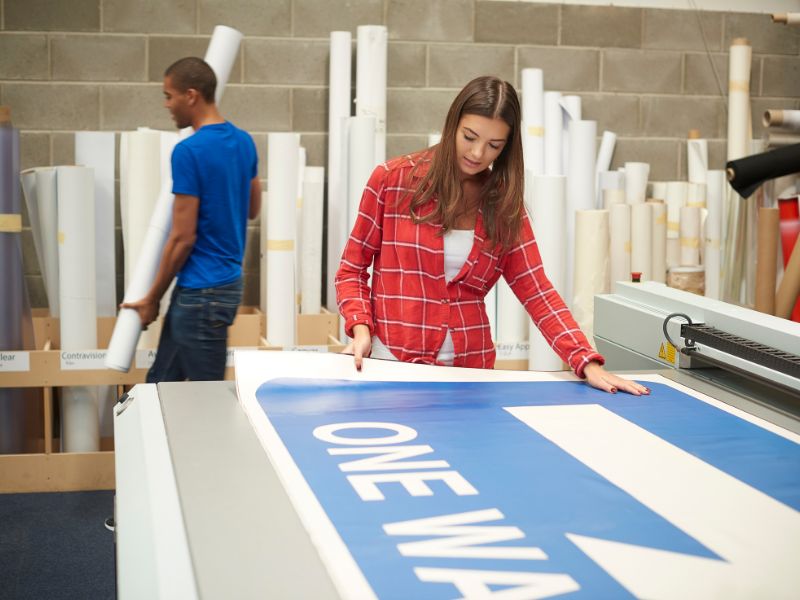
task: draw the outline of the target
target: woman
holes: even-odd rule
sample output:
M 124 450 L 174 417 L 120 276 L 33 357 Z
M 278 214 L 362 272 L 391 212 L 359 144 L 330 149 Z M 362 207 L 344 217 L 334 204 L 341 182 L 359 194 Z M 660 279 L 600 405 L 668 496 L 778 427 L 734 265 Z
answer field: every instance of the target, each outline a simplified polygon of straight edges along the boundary
M 602 368 L 604 358 L 593 350 L 545 275 L 523 200 L 523 168 L 519 101 L 513 86 L 495 77 L 485 76 L 471 81 L 458 95 L 448 111 L 441 142 L 434 148 L 388 161 L 375 169 L 366 186 L 355 225 L 344 252 L 336 280 L 337 299 L 347 335 L 354 339 L 344 351 L 354 354 L 358 370 L 365 356 L 421 363 L 490 368 L 494 366 L 495 352 L 483 299 L 502 274 L 557 354 L 594 387 L 613 393 L 619 389 L 637 395 L 650 393 L 647 388 L 609 373 Z M 371 288 L 367 284 L 371 264 L 374 276 Z

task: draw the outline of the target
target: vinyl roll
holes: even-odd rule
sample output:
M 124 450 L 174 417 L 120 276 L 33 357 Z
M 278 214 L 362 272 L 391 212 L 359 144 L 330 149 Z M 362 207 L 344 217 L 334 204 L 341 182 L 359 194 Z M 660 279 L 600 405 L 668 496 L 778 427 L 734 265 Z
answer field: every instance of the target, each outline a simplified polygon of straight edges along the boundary
M 97 311 L 99 317 L 110 317 L 116 315 L 117 309 L 116 293 L 115 212 L 115 134 L 111 132 L 86 131 L 75 133 L 75 164 L 92 168 L 94 173 L 95 211 L 95 234 Z
M 800 131 L 800 110 L 778 109 L 765 110 L 762 120 L 764 127 L 778 127 L 793 131 Z
M 651 256 L 652 268 L 651 279 L 656 282 L 665 283 L 667 270 L 666 257 L 666 246 L 667 212 L 666 205 L 662 202 L 657 202 L 646 202 L 651 206 L 652 226 L 652 252 Z
M 532 185 L 526 192 L 526 204 L 530 214 L 534 233 L 546 275 L 557 292 L 563 297 L 565 288 L 566 266 L 566 248 L 563 234 L 566 224 L 566 177 L 557 175 L 531 176 Z M 540 371 L 559 371 L 563 369 L 563 362 L 543 336 L 536 325 L 531 321 L 529 325 L 529 369 Z
M 267 229 L 266 264 L 266 294 L 267 338 L 270 343 L 280 346 L 290 346 L 295 344 L 296 303 L 295 258 L 296 228 L 297 165 L 300 145 L 299 133 L 269 133 L 268 138 L 268 187 L 266 208 L 261 225 Z
M 615 281 L 631 281 L 631 207 L 626 202 L 612 204 L 609 209 L 610 252 L 610 287 L 613 292 Z
M 720 299 L 720 275 L 722 223 L 722 209 L 723 201 L 727 192 L 727 185 L 724 170 L 708 170 L 707 175 L 707 214 L 705 224 L 705 246 L 704 253 L 705 275 L 705 296 L 714 299 Z
M 323 167 L 306 167 L 303 185 L 302 235 L 303 241 L 301 295 L 302 300 L 301 309 L 302 314 L 319 314 L 321 307 L 322 232 L 325 172 Z
M 374 148 L 376 120 L 372 117 L 361 116 L 347 118 L 348 166 L 348 195 L 347 226 L 348 236 L 354 225 L 364 189 L 376 165 Z
M 779 213 L 778 208 L 772 208 L 760 207 L 758 215 L 757 258 L 755 310 L 768 314 L 775 314 L 776 276 L 776 269 L 778 258 L 779 228 Z
M 23 328 L 31 324 L 22 260 L 21 230 L 20 167 L 20 133 L 5 119 L 7 112 L 3 111 L 0 122 L 0 213 L 6 222 L 0 230 L 0 305 L 0 350 L 16 351 L 25 349 Z M 0 454 L 24 452 L 24 427 L 26 400 L 23 389 L 0 388 Z
M 48 300 L 50 315 L 54 317 L 60 317 L 59 267 L 58 258 L 58 213 L 56 173 L 55 168 L 36 168 L 36 197 L 41 231 L 42 251 L 43 261 L 42 266 L 45 288 Z
M 675 181 L 673 182 L 667 182 L 666 195 L 666 201 L 668 214 L 667 219 L 668 220 L 667 233 L 668 238 L 677 239 L 679 235 L 680 209 L 686 205 L 688 194 L 688 182 Z
M 216 25 L 213 31 L 211 39 L 204 58 L 205 62 L 209 64 L 214 71 L 217 81 L 215 96 L 215 103 L 220 104 L 231 71 L 237 57 L 243 34 L 237 30 L 223 25 Z
M 603 191 L 603 208 L 608 211 L 615 204 L 621 203 L 626 204 L 625 193 L 623 189 L 608 189 Z
M 521 76 L 522 82 L 522 134 L 525 170 L 537 175 L 543 174 L 545 169 L 544 148 L 544 106 L 543 73 L 541 69 L 530 68 L 522 70 Z
M 576 235 L 575 216 L 576 212 L 594 209 L 595 195 L 594 191 L 595 175 L 596 147 L 596 121 L 570 120 L 569 125 L 569 145 L 570 149 L 567 176 L 567 267 L 566 278 L 568 305 L 572 305 L 574 295 L 572 284 L 574 280 L 576 258 L 579 253 L 576 249 L 584 241 Z
M 594 295 L 608 293 L 609 289 L 609 212 L 604 210 L 578 210 L 576 214 L 576 241 L 580 239 L 575 248 L 576 258 L 574 280 L 574 300 L 573 313 L 576 321 L 589 339 L 593 341 Z
M 546 91 L 544 95 L 544 117 L 545 121 L 544 132 L 544 139 L 545 149 L 544 153 L 545 169 L 545 174 L 551 176 L 557 176 L 565 174 L 562 150 L 563 121 L 561 105 L 561 92 Z
M 626 199 L 627 203 L 632 205 L 645 202 L 647 186 L 649 176 L 650 166 L 648 163 L 638 162 L 625 162 L 625 181 Z
M 680 215 L 680 266 L 688 267 L 700 265 L 700 232 L 701 212 L 700 208 L 694 207 L 686 206 L 681 208 Z
M 95 264 L 95 224 L 94 175 L 91 167 L 57 167 L 57 182 L 59 241 L 59 281 L 61 316 L 61 351 L 97 349 L 97 318 Z M 62 449 L 67 452 L 90 452 L 99 450 L 99 409 L 97 401 L 97 391 L 94 387 L 78 386 L 63 389 L 62 394 Z
M 687 139 L 687 155 L 688 181 L 691 183 L 706 183 L 706 173 L 708 170 L 708 140 L 697 138 L 697 139 Z
M 141 251 L 125 293 L 123 301 L 132 302 L 141 299 L 149 290 L 154 280 L 171 224 L 174 197 L 171 191 L 171 181 L 164 181 L 159 191 Z M 119 313 L 107 352 L 105 364 L 108 368 L 124 371 L 129 370 L 135 348 L 142 329 L 138 313 L 132 309 L 122 309 Z M 221 99 L 233 62 L 230 57 L 237 54 L 241 37 L 233 35 L 228 29 L 220 26 L 214 30 L 205 59 L 214 72 L 218 81 L 216 93 L 217 103 Z
M 651 204 L 645 203 L 631 204 L 631 272 L 641 272 L 641 281 L 649 281 L 653 279 L 652 270 L 652 209 Z
M 729 161 L 741 158 L 748 154 L 750 135 L 750 97 L 749 93 L 751 73 L 752 48 L 747 40 L 743 38 L 735 38 L 729 50 L 729 73 L 728 114 L 727 157 Z
M 346 164 L 346 158 L 343 154 L 342 130 L 344 119 L 351 115 L 351 33 L 347 31 L 333 31 L 330 35 L 330 48 L 328 106 L 328 139 L 327 234 L 326 304 L 329 310 L 338 313 L 334 281 L 348 233 L 347 228 L 347 192 L 342 172 Z
M 357 56 L 356 79 L 356 117 L 373 117 L 375 121 L 373 148 L 374 153 L 373 166 L 382 163 L 386 160 L 386 104 L 388 37 L 388 31 L 385 26 L 373 25 L 357 26 Z
M 765 146 L 764 150 L 779 148 L 800 143 L 800 131 L 790 131 L 776 130 L 769 128 L 765 133 L 764 138 Z
M 38 209 L 36 187 L 36 169 L 29 169 L 20 173 L 20 181 L 31 230 L 37 262 L 39 264 L 41 273 L 44 279 L 44 272 L 43 249 L 41 235 L 41 226 L 38 214 Z
M 797 172 L 800 168 L 800 144 L 796 144 L 735 160 L 728 161 L 726 165 L 728 179 L 732 187 L 744 198 L 749 197 L 764 181 Z
M 598 151 L 596 162 L 596 208 L 603 208 L 603 189 L 600 181 L 602 173 L 607 172 L 610 167 L 617 138 L 616 134 L 610 131 L 604 131 L 601 140 L 600 147 Z

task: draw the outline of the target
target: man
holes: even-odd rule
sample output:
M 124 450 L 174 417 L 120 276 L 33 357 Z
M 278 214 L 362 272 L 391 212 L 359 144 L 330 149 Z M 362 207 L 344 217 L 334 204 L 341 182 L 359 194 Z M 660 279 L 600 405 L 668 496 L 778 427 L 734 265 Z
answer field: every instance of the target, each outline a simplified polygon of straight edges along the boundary
M 257 156 L 255 146 L 249 134 L 223 119 L 215 103 L 216 76 L 210 66 L 199 58 L 189 57 L 177 61 L 165 71 L 163 86 L 165 104 L 178 128 L 192 127 L 196 132 L 175 146 L 171 157 L 174 201 L 172 227 L 164 248 L 155 281 L 145 298 L 121 306 L 138 310 L 144 328 L 157 318 L 161 298 L 177 274 L 177 281 L 164 322 L 155 361 L 147 374 L 147 382 L 195 380 L 220 380 L 224 378 L 228 328 L 233 321 L 242 295 L 242 262 L 246 238 L 247 219 L 256 217 L 260 210 L 261 188 L 257 173 Z

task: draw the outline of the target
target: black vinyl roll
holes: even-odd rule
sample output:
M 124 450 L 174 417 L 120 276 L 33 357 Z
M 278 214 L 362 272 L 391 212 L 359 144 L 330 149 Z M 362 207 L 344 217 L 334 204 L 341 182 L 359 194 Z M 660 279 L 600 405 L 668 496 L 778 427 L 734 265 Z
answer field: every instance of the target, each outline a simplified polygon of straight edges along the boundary
M 727 173 L 730 184 L 742 197 L 747 198 L 765 181 L 800 171 L 800 144 L 794 144 L 759 154 L 731 161 L 726 164 Z

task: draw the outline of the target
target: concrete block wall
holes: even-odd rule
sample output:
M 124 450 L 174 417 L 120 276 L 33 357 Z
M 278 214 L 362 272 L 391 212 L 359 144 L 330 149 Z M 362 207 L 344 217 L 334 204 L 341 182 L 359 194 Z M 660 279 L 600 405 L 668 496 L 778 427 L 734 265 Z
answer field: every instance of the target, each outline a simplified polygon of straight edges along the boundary
M 697 128 L 710 140 L 711 168 L 721 168 L 725 158 L 726 106 L 719 88 L 727 85 L 727 50 L 733 37 L 747 37 L 753 45 L 752 107 L 754 136 L 761 134 L 760 115 L 767 108 L 800 108 L 800 36 L 798 30 L 772 24 L 768 15 L 477 0 L 0 0 L 0 103 L 10 105 L 15 125 L 22 130 L 22 167 L 72 163 L 74 130 L 129 130 L 141 126 L 169 129 L 173 126 L 162 104 L 161 81 L 163 70 L 178 57 L 203 54 L 215 24 L 227 24 L 244 32 L 245 40 L 221 106 L 225 116 L 253 133 L 261 159 L 261 175 L 266 176 L 267 131 L 300 131 L 310 165 L 326 164 L 328 35 L 331 30 L 352 30 L 363 24 L 385 24 L 389 29 L 388 156 L 424 147 L 428 133 L 440 129 L 453 95 L 474 75 L 494 73 L 519 86 L 522 67 L 543 67 L 546 88 L 581 95 L 586 119 L 597 119 L 599 131 L 610 129 L 619 134 L 613 167 L 632 159 L 651 162 L 653 180 L 686 178 L 684 139 L 689 128 Z M 245 263 L 247 304 L 258 304 L 258 225 L 250 224 Z M 46 305 L 29 228 L 24 232 L 25 266 L 34 306 Z M 122 260 L 118 264 L 120 296 Z

